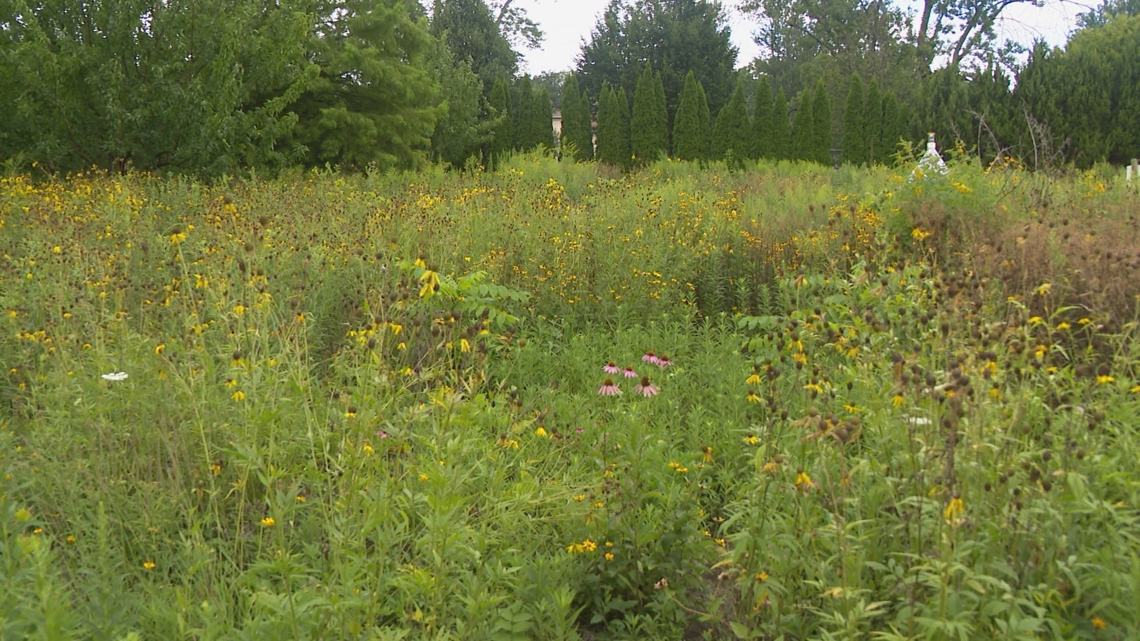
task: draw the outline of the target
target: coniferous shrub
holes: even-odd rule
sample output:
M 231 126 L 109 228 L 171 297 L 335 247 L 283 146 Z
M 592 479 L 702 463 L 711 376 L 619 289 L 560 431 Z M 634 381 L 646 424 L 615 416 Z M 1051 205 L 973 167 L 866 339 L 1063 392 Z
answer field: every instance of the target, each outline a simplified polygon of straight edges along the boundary
M 750 157 L 754 159 L 767 158 L 772 158 L 774 153 L 773 128 L 773 100 L 770 86 L 767 76 L 762 76 L 759 81 L 754 97 L 754 104 L 751 122 L 752 126 L 751 139 L 752 148 Z
M 843 123 L 842 154 L 843 162 L 847 164 L 861 165 L 866 162 L 866 151 L 864 131 L 864 97 L 861 79 L 857 74 L 853 74 L 845 103 Z
M 737 87 L 730 100 L 720 112 L 717 117 L 712 138 L 712 158 L 718 160 L 723 159 L 730 156 L 737 160 L 748 157 L 750 153 L 750 125 L 744 99 L 742 82 L 738 80 Z

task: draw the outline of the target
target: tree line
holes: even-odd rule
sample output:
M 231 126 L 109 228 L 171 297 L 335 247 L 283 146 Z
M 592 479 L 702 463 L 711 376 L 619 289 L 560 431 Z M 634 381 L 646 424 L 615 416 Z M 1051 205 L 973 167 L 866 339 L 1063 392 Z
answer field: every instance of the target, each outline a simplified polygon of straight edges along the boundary
M 1064 48 L 1039 44 L 1024 52 L 996 40 L 993 25 L 1010 0 L 925 0 L 916 17 L 883 0 L 749 0 L 740 7 L 754 19 L 762 56 L 740 69 L 723 7 L 717 0 L 610 0 L 568 74 L 519 75 L 519 49 L 542 41 L 542 30 L 511 0 L 434 0 L 429 8 L 414 0 L 124 0 L 56 0 L 50 3 L 0 0 L 0 159 L 11 172 L 36 166 L 47 172 L 135 169 L 210 177 L 247 171 L 274 172 L 292 166 L 383 170 L 441 163 L 455 167 L 490 166 L 513 150 L 561 144 L 564 154 L 626 167 L 665 156 L 707 160 L 767 158 L 862 164 L 888 161 L 901 143 L 918 142 L 934 130 L 944 142 L 957 140 L 984 159 L 1008 154 L 1036 164 L 1121 162 L 1140 153 L 1140 3 L 1136 0 L 1109 0 L 1084 15 Z M 555 140 L 551 111 L 562 111 L 562 135 Z

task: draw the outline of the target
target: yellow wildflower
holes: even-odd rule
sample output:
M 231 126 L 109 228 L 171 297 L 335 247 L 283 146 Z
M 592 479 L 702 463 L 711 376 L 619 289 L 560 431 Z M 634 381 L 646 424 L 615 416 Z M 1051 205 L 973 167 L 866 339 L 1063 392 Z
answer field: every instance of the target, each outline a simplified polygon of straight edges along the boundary
M 260 522 L 263 527 L 269 528 L 274 526 L 276 522 L 274 518 L 270 516 L 265 516 L 267 517 L 262 518 Z
M 143 563 L 142 566 L 145 570 L 153 570 L 156 566 L 156 564 L 152 561 L 148 560 Z
M 956 518 L 964 512 L 964 505 L 962 499 L 957 497 L 951 499 L 944 511 L 944 519 L 951 520 Z

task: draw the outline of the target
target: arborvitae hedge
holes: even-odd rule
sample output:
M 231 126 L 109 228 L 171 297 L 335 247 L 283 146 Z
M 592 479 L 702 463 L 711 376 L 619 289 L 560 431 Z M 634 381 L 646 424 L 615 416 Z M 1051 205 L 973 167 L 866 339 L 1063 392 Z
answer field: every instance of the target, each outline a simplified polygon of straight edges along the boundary
M 628 105 L 626 101 L 624 90 L 618 92 L 606 84 L 599 100 L 597 142 L 597 161 L 620 167 L 628 166 L 630 161 Z
M 815 147 L 815 124 L 813 113 L 812 97 L 810 92 L 805 91 L 801 98 L 800 104 L 794 116 L 792 128 L 792 158 L 796 160 L 816 161 Z
M 536 145 L 540 144 L 549 147 L 554 145 L 553 115 L 552 102 L 547 87 L 543 87 L 535 93 L 533 119 L 531 126 Z
M 754 105 L 752 117 L 752 145 L 751 158 L 774 158 L 773 126 L 773 108 L 772 95 L 768 78 L 764 76 L 759 80 L 754 98 Z
M 736 160 L 741 160 L 748 157 L 750 153 L 750 125 L 744 98 L 742 82 L 738 79 L 736 89 L 730 100 L 721 110 L 717 117 L 712 137 L 712 158 L 718 160 L 726 158 L 731 151 L 731 157 Z
M 647 65 L 638 80 L 634 94 L 631 128 L 631 152 L 638 162 L 646 163 L 654 161 L 668 154 L 668 119 L 664 99 L 664 94 L 659 74 L 654 73 L 651 66 Z
M 867 90 L 864 101 L 864 115 L 863 122 L 864 144 L 867 149 L 867 158 L 868 164 L 883 163 L 886 156 L 880 146 L 883 123 L 882 97 L 880 93 L 877 78 L 872 78 Z
M 814 126 L 813 160 L 827 166 L 831 166 L 832 162 L 831 154 L 832 140 L 832 123 L 830 101 L 821 78 L 817 83 L 812 102 L 812 111 Z
M 845 104 L 843 124 L 842 152 L 843 162 L 847 164 L 861 165 L 866 162 L 866 150 L 864 132 L 864 98 L 861 80 L 857 73 L 852 75 Z
M 703 128 L 701 124 L 701 111 L 700 88 L 692 71 L 687 74 L 674 122 L 673 134 L 674 156 L 680 160 L 699 160 L 703 158 L 704 139 Z
M 893 92 L 888 92 L 883 96 L 882 105 L 883 120 L 876 148 L 883 151 L 875 153 L 877 158 L 881 157 L 885 163 L 893 163 L 893 157 L 897 150 L 899 141 L 905 134 L 905 128 L 902 123 L 898 102 Z
M 707 95 L 702 83 L 698 79 L 697 83 L 699 107 L 699 118 L 701 137 L 701 158 L 705 159 L 709 158 L 711 154 L 712 134 L 712 127 L 710 106 L 707 99 Z
M 771 134 L 772 144 L 772 158 L 779 160 L 791 159 L 791 134 L 787 103 L 782 87 L 777 94 L 773 109 Z
M 492 167 L 514 147 L 514 126 L 510 106 L 510 97 L 509 86 L 504 79 L 495 80 L 491 93 L 490 101 L 496 112 L 497 121 L 493 133 L 493 139 L 490 147 Z
M 568 151 L 573 150 L 572 157 L 578 160 L 588 160 L 592 155 L 590 124 L 588 111 L 584 112 L 584 107 L 576 76 L 570 73 L 564 82 L 562 90 L 561 127 L 560 142 L 564 155 L 570 155 Z

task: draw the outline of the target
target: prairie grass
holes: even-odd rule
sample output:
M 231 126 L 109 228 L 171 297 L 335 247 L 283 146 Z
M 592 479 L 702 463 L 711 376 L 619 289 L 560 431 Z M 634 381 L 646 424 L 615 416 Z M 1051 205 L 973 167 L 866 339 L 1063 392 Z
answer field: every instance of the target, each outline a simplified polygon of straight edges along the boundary
M 666 161 L 631 175 L 521 155 L 493 174 L 303 175 L 209 185 L 140 175 L 0 179 L 0 546 L 0 635 L 4 638 L 186 638 L 561 639 L 624 638 L 1127 639 L 1140 624 L 1140 476 L 1137 472 L 1140 356 L 1136 343 L 1137 190 L 1093 172 L 1048 178 L 1008 164 L 986 168 L 959 160 L 945 179 L 883 169 L 835 171 L 781 162 L 736 171 Z

